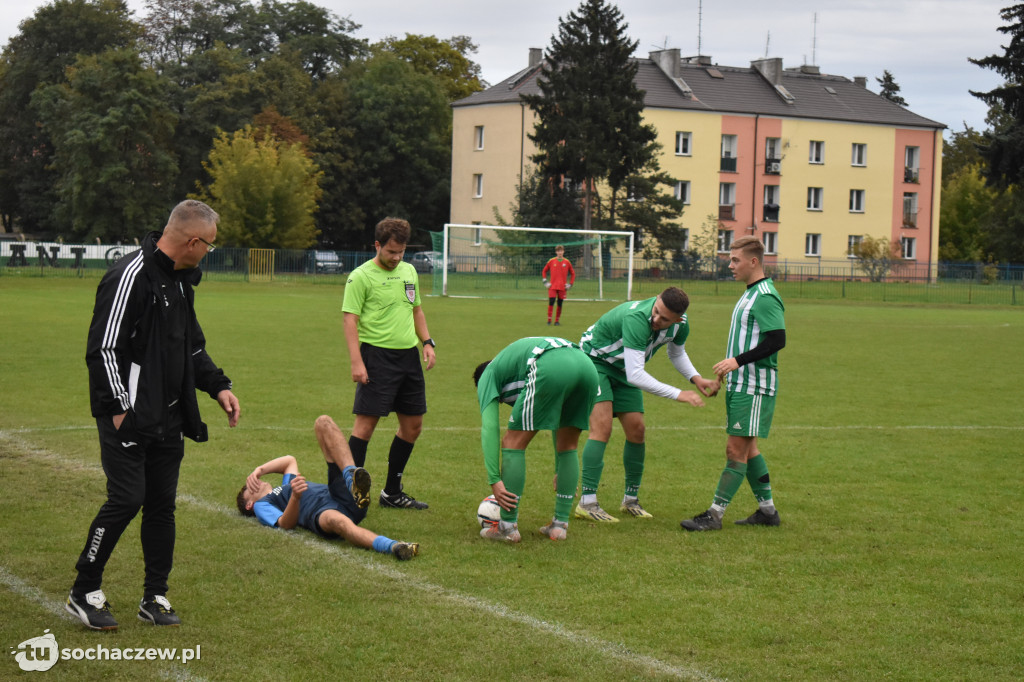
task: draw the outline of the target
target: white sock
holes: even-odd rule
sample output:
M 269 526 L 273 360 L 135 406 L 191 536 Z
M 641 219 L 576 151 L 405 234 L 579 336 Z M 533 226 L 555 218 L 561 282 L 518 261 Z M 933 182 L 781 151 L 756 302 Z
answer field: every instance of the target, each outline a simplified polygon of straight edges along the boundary
M 773 500 L 766 500 L 762 501 L 759 501 L 759 508 L 766 514 L 770 516 L 774 515 L 776 511 Z
M 596 494 L 585 494 L 581 496 L 581 504 L 584 505 L 597 504 L 597 498 Z
M 638 496 L 624 495 L 622 503 L 624 505 L 638 502 Z
M 721 520 L 724 514 L 726 508 L 717 504 L 712 504 L 708 511 L 717 519 Z

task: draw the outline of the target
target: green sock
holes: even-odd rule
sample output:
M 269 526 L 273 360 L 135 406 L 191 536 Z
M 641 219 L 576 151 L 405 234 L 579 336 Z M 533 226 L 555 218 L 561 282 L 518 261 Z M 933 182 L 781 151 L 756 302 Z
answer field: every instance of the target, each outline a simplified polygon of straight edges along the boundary
M 744 481 L 747 469 L 747 463 L 729 460 L 722 472 L 714 498 L 713 504 L 723 510 L 726 508 L 737 491 Z
M 770 482 L 770 478 L 767 466 L 761 453 L 755 457 L 748 460 L 747 464 L 746 477 L 759 504 L 764 503 L 770 503 L 772 500 L 772 495 Z
M 623 463 L 625 474 L 625 495 L 637 498 L 644 471 L 645 449 L 645 443 L 634 443 L 627 440 L 624 445 L 623 454 Z
M 501 455 L 502 459 L 501 472 L 502 481 L 509 492 L 521 497 L 525 486 L 526 473 L 525 456 L 525 450 L 520 450 L 501 448 Z M 511 511 L 501 510 L 500 514 L 501 520 L 508 522 L 516 522 L 518 517 L 518 506 Z
M 554 516 L 559 521 L 568 522 L 574 498 L 579 477 L 579 465 L 577 449 L 556 452 L 556 463 L 557 483 L 556 498 Z
M 582 455 L 582 494 L 596 494 L 602 473 L 604 453 L 607 443 L 591 439 L 587 439 Z

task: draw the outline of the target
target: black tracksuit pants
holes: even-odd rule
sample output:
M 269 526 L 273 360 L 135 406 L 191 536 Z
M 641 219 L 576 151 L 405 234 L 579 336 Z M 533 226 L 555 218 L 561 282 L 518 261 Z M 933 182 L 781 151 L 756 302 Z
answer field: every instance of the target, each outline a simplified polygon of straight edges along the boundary
M 168 588 L 167 580 L 172 567 L 175 538 L 175 501 L 180 466 L 184 451 L 184 442 L 179 430 L 174 436 L 159 440 L 142 438 L 129 427 L 127 417 L 120 430 L 116 430 L 110 417 L 97 418 L 103 470 L 107 478 L 107 499 L 90 526 L 85 546 L 76 565 L 78 575 L 72 591 L 81 596 L 100 588 L 105 565 L 121 535 L 136 515 L 142 509 L 141 540 L 145 566 L 144 596 L 165 595 Z

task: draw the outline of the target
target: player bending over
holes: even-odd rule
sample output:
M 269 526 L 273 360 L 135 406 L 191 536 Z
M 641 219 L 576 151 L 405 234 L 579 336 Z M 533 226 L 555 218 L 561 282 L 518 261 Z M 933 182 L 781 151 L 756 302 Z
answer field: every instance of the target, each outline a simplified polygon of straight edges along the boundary
M 300 474 L 295 458 L 289 455 L 277 458 L 257 467 L 248 476 L 237 497 L 237 507 L 244 516 L 255 516 L 264 525 L 290 530 L 298 525 L 326 538 L 339 537 L 356 546 L 395 556 L 398 560 L 409 560 L 418 554 L 419 543 L 398 542 L 376 534 L 357 525 L 365 518 L 372 478 L 366 470 L 355 466 L 344 435 L 333 419 L 323 414 L 315 421 L 315 433 L 327 464 L 328 484 L 309 482 Z M 261 478 L 271 473 L 283 475 L 282 485 L 275 488 Z
M 482 529 L 481 537 L 518 543 L 521 539 L 517 524 L 519 499 L 524 489 L 526 476 L 525 449 L 539 430 L 551 430 L 554 436 L 556 501 L 552 522 L 540 529 L 540 533 L 554 540 L 565 540 L 579 474 L 578 441 L 582 430 L 587 427 L 588 418 L 598 390 L 598 376 L 592 362 L 575 344 L 560 338 L 528 337 L 511 343 L 491 361 L 480 364 L 473 373 L 482 417 L 481 440 L 488 480 L 501 511 L 499 524 Z M 499 401 L 513 406 L 505 435 L 500 439 Z

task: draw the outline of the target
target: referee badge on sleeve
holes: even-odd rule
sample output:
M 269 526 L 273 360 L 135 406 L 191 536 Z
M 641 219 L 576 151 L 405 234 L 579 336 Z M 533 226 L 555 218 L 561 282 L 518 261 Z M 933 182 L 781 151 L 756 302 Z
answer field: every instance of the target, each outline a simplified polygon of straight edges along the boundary
M 406 296 L 408 300 L 411 304 L 415 302 L 416 295 L 415 284 L 411 282 L 407 282 L 405 285 L 405 290 Z

